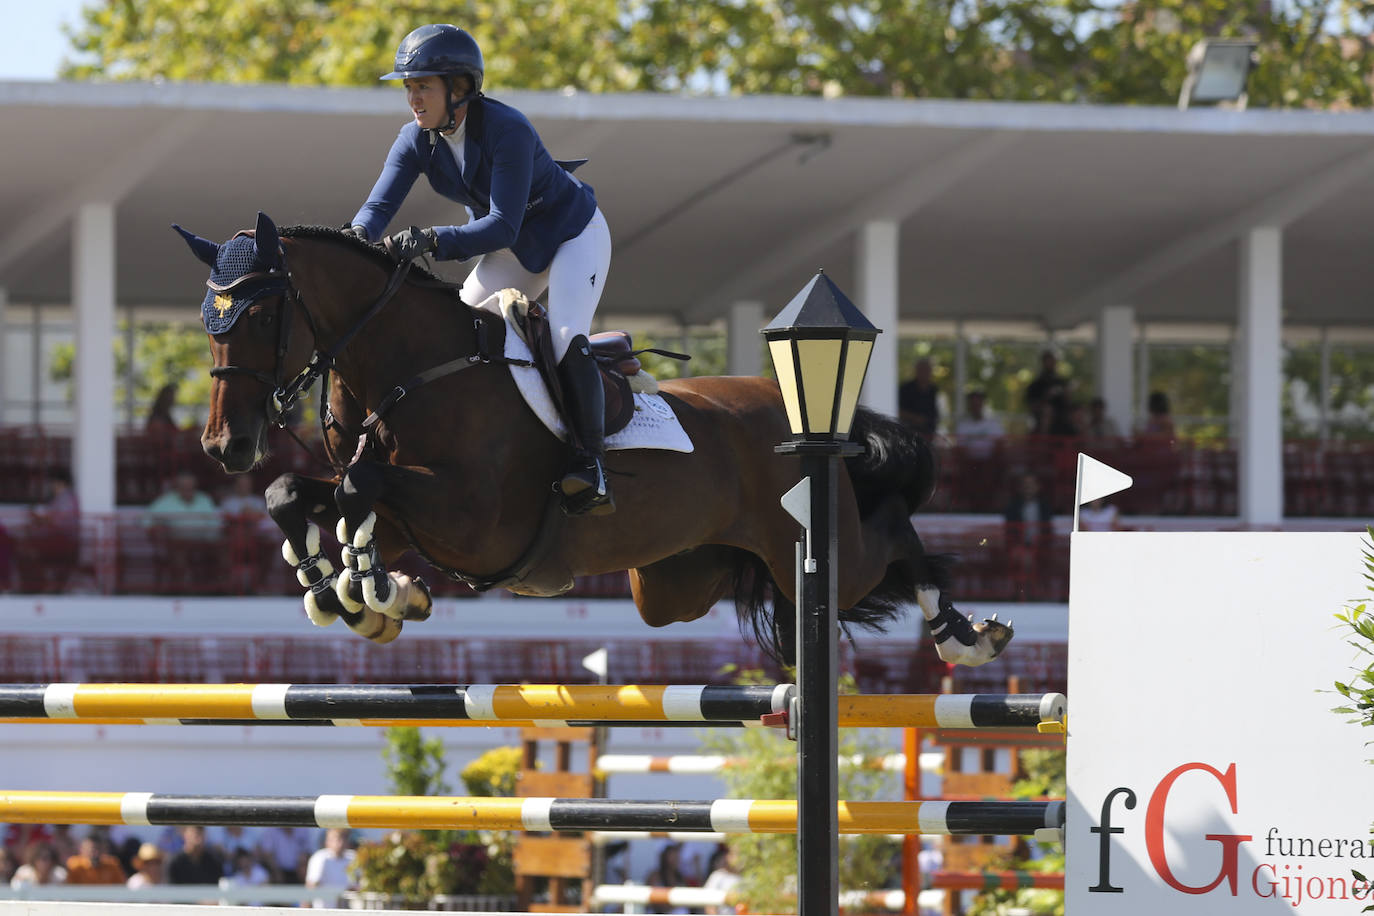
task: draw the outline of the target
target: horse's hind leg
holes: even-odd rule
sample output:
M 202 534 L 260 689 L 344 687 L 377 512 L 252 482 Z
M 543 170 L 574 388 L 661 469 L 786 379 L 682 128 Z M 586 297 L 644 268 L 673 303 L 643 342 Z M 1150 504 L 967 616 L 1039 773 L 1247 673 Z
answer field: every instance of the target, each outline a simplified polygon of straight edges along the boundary
M 424 620 L 430 616 L 432 601 L 428 588 L 421 579 L 385 570 L 374 534 L 377 518 L 373 507 L 386 488 L 386 477 L 378 465 L 369 461 L 360 461 L 352 465 L 333 494 L 339 510 L 337 536 L 341 544 L 345 569 L 340 573 L 335 590 L 340 602 L 348 609 L 357 613 L 374 612 L 392 620 L 398 631 L 401 620 Z
M 400 633 L 400 623 L 383 616 L 368 608 L 349 609 L 339 598 L 335 590 L 338 575 L 329 559 L 322 553 L 319 523 L 332 526 L 337 515 L 333 498 L 333 482 L 287 473 L 271 484 L 266 492 L 267 511 L 287 536 L 282 548 L 283 558 L 296 569 L 298 581 L 308 589 L 303 602 L 307 616 L 316 626 L 328 626 L 341 616 L 351 629 L 369 639 L 381 643 L 392 641 Z
M 1014 635 L 1012 627 L 993 618 L 977 623 L 959 612 L 948 595 L 951 557 L 927 554 L 912 524 L 903 502 L 895 497 L 884 502 L 862 522 L 865 559 L 870 563 L 877 557 L 887 565 L 874 592 L 885 598 L 909 602 L 914 597 L 928 623 L 940 658 L 948 663 L 975 666 L 991 661 L 1005 649 Z M 841 595 L 841 607 L 847 607 L 846 597 Z
M 729 560 L 731 548 L 715 545 L 705 545 L 629 571 L 632 596 L 643 620 L 652 627 L 661 627 L 676 622 L 687 622 L 704 616 L 715 604 L 729 593 L 733 579 L 732 565 Z

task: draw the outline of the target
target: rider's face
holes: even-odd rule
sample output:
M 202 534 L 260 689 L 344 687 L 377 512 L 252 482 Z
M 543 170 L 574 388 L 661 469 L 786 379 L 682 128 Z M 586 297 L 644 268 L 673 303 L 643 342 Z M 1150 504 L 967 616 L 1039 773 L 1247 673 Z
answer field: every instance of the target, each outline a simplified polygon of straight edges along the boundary
M 448 118 L 448 107 L 446 103 L 446 87 L 444 82 L 439 76 L 425 76 L 405 79 L 403 83 L 407 96 L 407 102 L 419 127 L 423 129 L 436 129 L 444 125 Z M 461 111 L 454 114 L 461 116 Z

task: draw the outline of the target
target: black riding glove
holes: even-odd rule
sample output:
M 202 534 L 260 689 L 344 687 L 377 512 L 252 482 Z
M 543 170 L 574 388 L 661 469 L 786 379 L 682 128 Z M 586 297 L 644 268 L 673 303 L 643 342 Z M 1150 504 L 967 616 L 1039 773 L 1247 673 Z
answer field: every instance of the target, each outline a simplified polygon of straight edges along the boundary
M 351 235 L 365 242 L 370 242 L 366 229 L 360 225 L 353 225 L 351 226 L 343 227 L 343 232 L 347 235 Z
M 399 260 L 412 260 L 437 249 L 437 236 L 432 228 L 423 229 L 413 226 L 385 238 L 385 248 Z

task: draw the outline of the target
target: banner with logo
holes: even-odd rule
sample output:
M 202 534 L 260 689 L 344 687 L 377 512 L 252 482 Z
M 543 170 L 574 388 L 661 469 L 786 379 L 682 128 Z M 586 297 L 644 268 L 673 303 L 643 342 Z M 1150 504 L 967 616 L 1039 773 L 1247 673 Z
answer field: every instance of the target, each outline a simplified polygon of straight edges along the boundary
M 1346 701 L 1332 689 L 1334 681 L 1350 682 L 1371 659 L 1352 648 L 1333 614 L 1372 595 L 1363 574 L 1363 536 L 1355 533 L 1081 532 L 1073 534 L 1070 603 L 1066 911 L 1071 916 L 1226 914 L 1356 914 L 1374 903 L 1374 891 L 1351 872 L 1374 879 L 1374 745 L 1374 729 L 1362 728 L 1330 710 Z

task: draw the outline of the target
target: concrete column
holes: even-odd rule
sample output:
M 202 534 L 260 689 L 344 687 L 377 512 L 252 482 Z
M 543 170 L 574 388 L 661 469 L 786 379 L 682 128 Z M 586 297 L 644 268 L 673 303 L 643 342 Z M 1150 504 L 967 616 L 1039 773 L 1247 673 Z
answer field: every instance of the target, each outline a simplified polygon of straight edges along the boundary
M 860 400 L 863 405 L 893 417 L 897 416 L 898 360 L 898 261 L 899 224 L 892 220 L 876 220 L 864 224 L 857 233 L 856 268 L 857 287 L 852 298 L 871 323 L 883 332 L 878 336 L 870 362 L 863 391 Z
M 1238 320 L 1230 344 L 1230 370 L 1231 386 L 1228 395 L 1228 430 L 1233 447 L 1240 448 L 1244 430 L 1243 418 L 1244 408 L 1244 381 L 1246 361 L 1243 331 Z
M 1105 306 L 1099 313 L 1097 324 L 1097 353 L 1096 382 L 1097 392 L 1106 401 L 1106 412 L 1123 435 L 1128 435 L 1133 428 L 1134 342 L 1134 308 L 1128 305 Z
M 77 495 L 83 512 L 104 513 L 115 511 L 114 357 L 112 343 L 115 331 L 115 211 L 112 203 L 85 203 L 76 212 L 73 227 L 72 299 L 75 322 L 75 377 L 76 423 L 73 435 L 73 471 Z
M 731 375 L 754 376 L 763 374 L 762 354 L 763 340 L 759 330 L 765 325 L 763 303 L 756 301 L 738 301 L 731 305 L 728 318 L 727 373 Z
M 1283 517 L 1282 437 L 1280 391 L 1282 371 L 1281 335 L 1282 321 L 1282 228 L 1275 226 L 1262 226 L 1252 229 L 1240 239 L 1239 316 L 1244 362 L 1241 389 L 1242 406 L 1241 439 L 1239 446 L 1239 502 L 1241 521 L 1248 525 L 1277 525 Z

